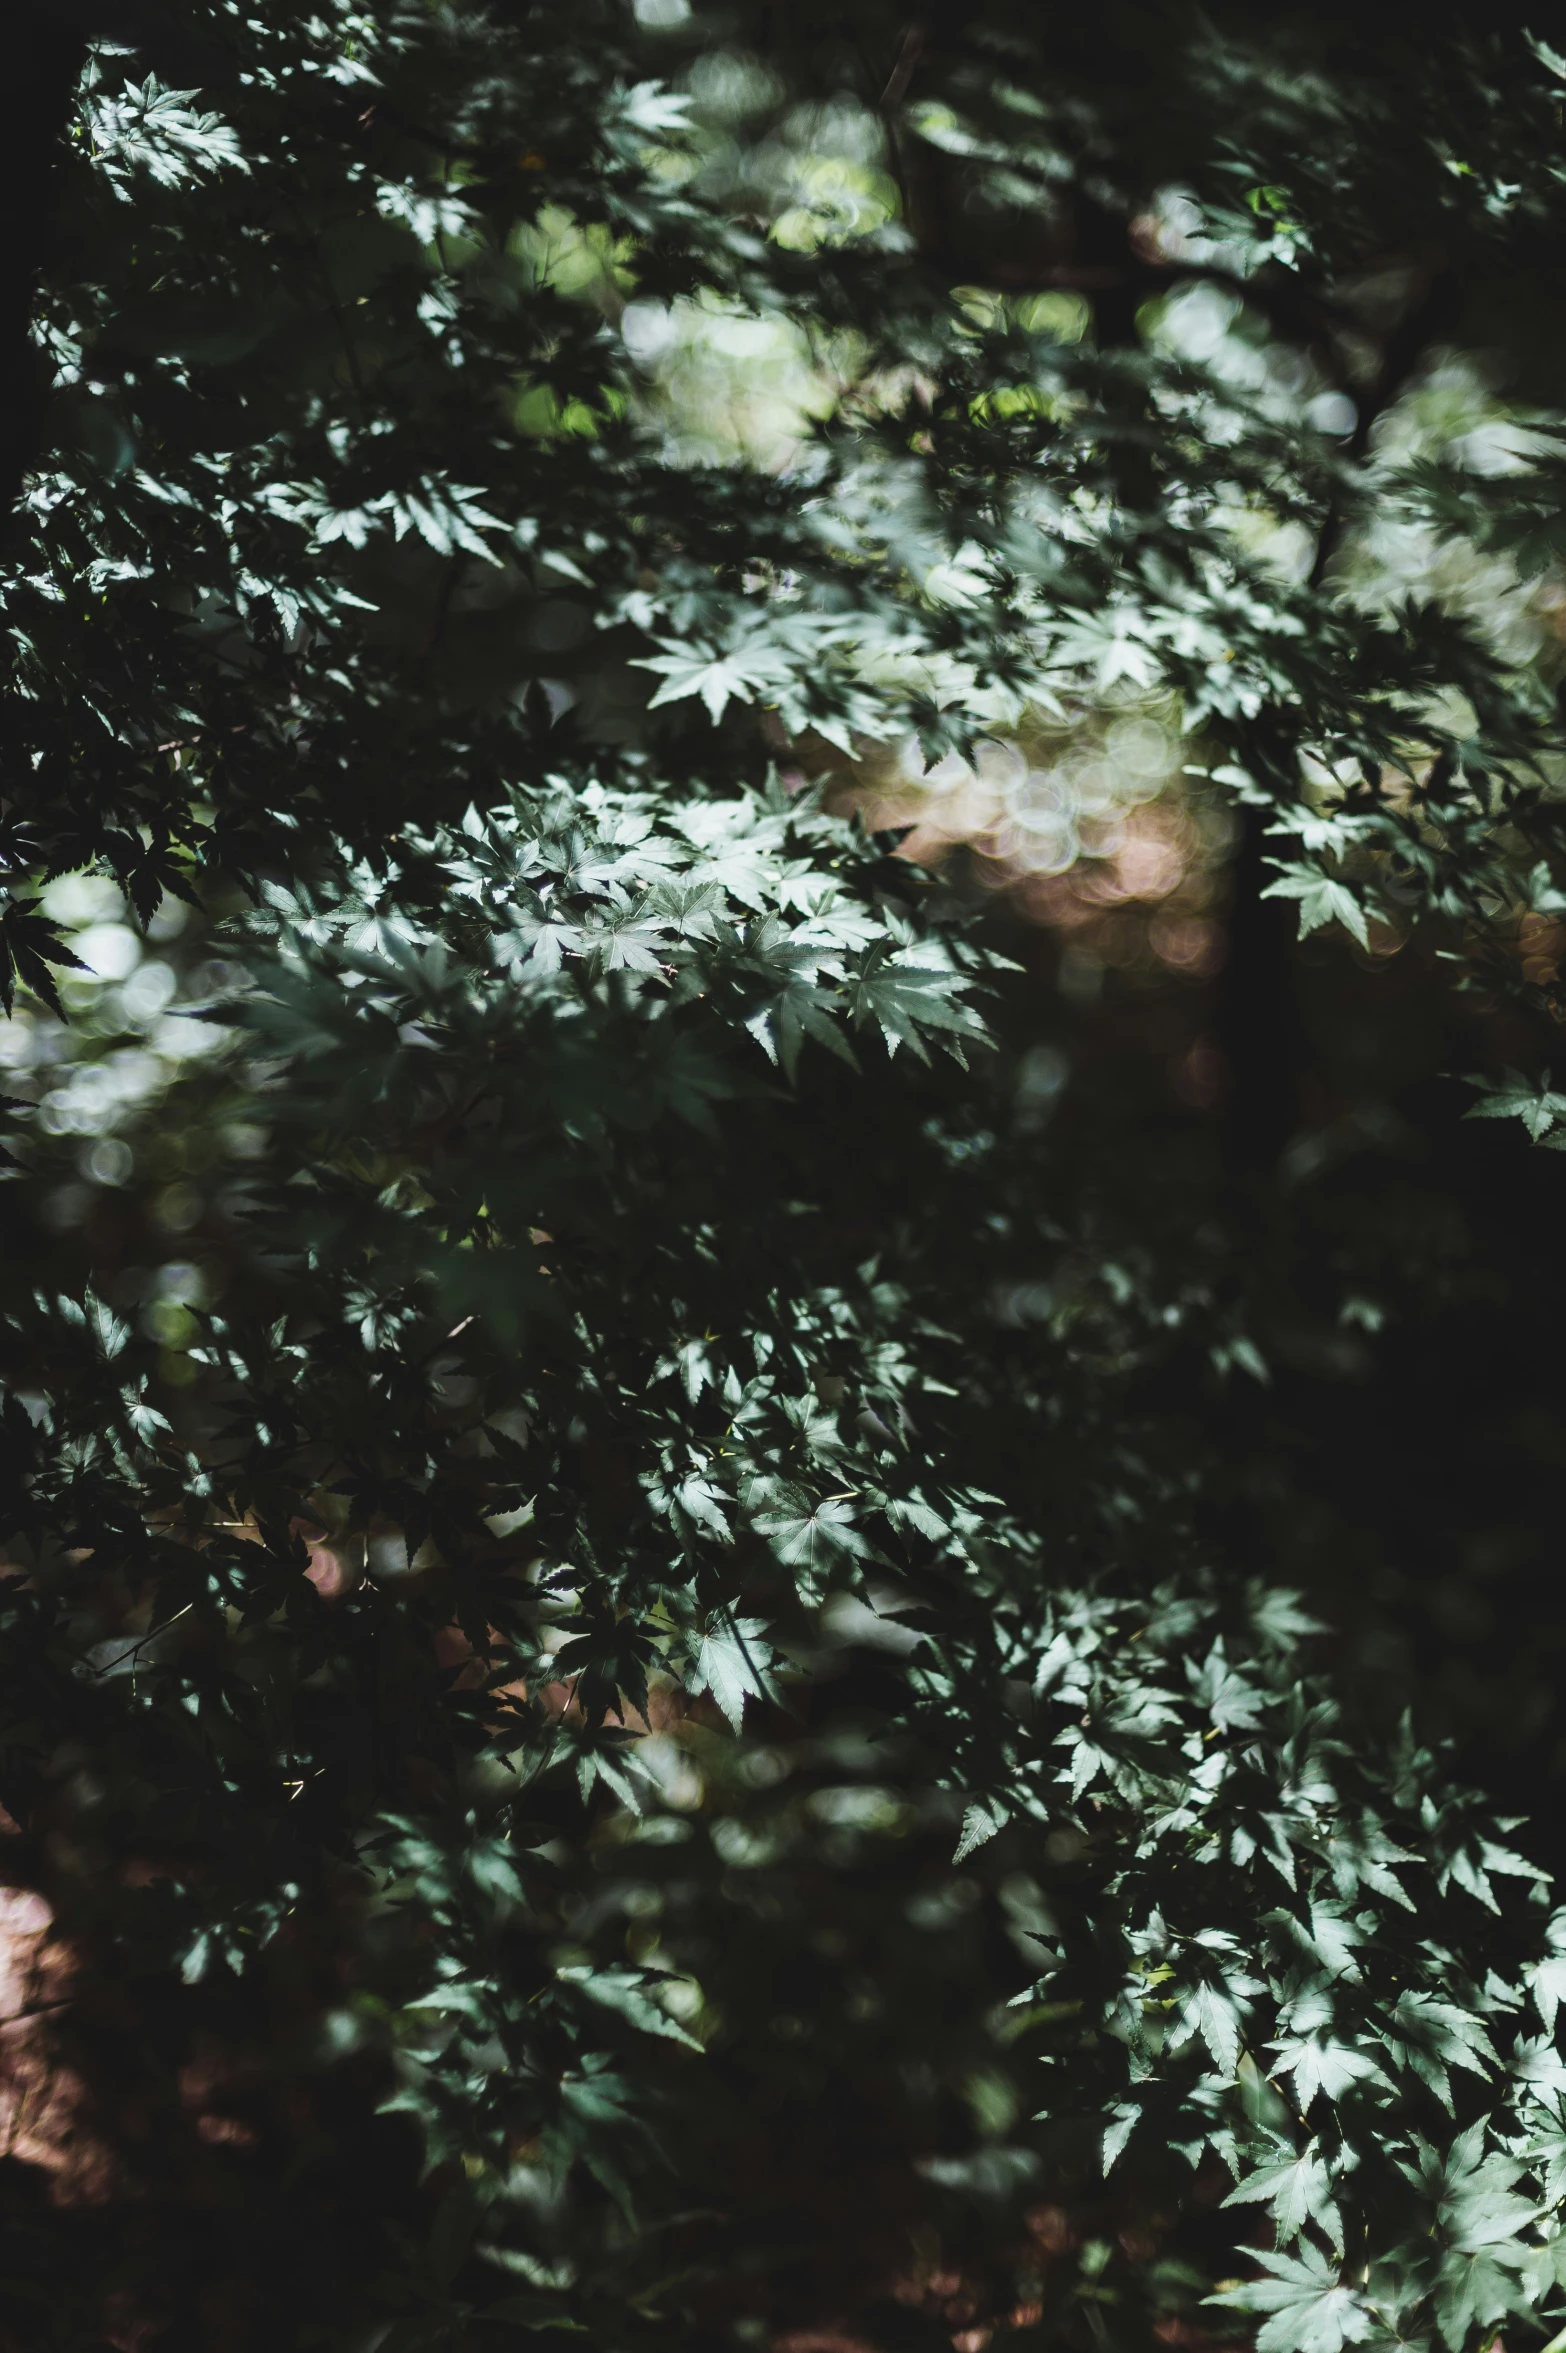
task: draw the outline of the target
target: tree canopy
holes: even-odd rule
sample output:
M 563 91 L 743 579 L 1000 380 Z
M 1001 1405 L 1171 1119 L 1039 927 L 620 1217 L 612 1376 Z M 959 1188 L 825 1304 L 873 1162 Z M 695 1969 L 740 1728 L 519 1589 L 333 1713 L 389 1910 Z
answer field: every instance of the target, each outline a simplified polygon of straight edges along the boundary
M 1503 13 L 1436 10 L 1416 32 L 1349 9 L 810 7 L 173 1 L 27 19 L 0 335 L 10 335 L 0 867 L 9 1232 L 0 1310 L 0 1864 L 12 1999 L 0 2037 L 0 2345 L 478 2351 L 557 2329 L 614 2349 L 1253 2345 L 1262 2353 L 1551 2344 L 1566 2330 L 1560 1603 L 1528 1598 L 1552 1547 L 1559 1422 L 1557 967 L 1566 905 L 1563 55 Z

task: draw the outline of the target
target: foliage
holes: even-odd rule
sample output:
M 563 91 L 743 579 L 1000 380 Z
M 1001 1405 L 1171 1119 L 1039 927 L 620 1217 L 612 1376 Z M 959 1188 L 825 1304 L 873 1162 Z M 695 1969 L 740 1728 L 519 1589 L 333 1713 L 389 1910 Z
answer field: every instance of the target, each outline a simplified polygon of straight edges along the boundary
M 1542 403 L 1559 319 L 1559 60 L 1507 31 L 1343 54 L 1320 12 L 1266 29 L 1150 11 L 1129 48 L 994 5 L 964 28 L 690 21 L 671 10 L 209 5 L 85 56 L 36 312 L 54 403 L 3 557 L 12 667 L 0 836 L 18 1252 L 5 1293 L 1 1777 L 8 1873 L 48 1897 L 72 1988 L 49 2032 L 105 2171 L 30 2244 L 6 2211 L 29 2344 L 485 2345 L 550 2327 L 648 2347 L 842 2323 L 909 2345 L 1002 2324 L 1070 2343 L 1251 2330 L 1262 2353 L 1548 2337 L 1566 2315 L 1565 1919 L 1516 1819 L 1466 1788 L 1427 1731 L 1336 1673 L 1326 1622 L 1221 1508 L 1233 1453 L 1292 1331 L 1343 1351 L 1386 1320 L 1394 1244 L 1289 1225 L 1276 1124 L 1281 901 L 1346 956 L 1408 933 L 1432 994 L 1484 991 L 1526 1041 L 1557 995 L 1517 945 L 1563 905 L 1556 671 L 1532 595 L 1560 552 L 1558 432 Z M 1190 794 L 1233 810 L 1226 1158 L 1053 1145 L 1028 1077 L 1026 945 L 852 811 L 857 776 L 1153 707 L 1177 711 Z M 1520 422 L 1503 467 L 1418 423 L 1445 346 L 1502 350 Z M 1503 569 L 1510 605 L 1409 590 L 1395 534 Z M 793 370 L 764 418 L 689 413 L 755 351 Z M 1562 1097 L 1513 1071 L 1472 1108 L 1555 1145 Z

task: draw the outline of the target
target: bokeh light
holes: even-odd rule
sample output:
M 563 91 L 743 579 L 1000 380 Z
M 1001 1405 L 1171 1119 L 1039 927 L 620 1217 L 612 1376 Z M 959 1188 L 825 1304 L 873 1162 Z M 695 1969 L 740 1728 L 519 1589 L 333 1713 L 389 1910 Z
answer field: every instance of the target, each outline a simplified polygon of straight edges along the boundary
M 926 768 L 913 738 L 885 758 L 870 757 L 859 796 L 868 822 L 878 827 L 909 827 L 902 854 L 936 867 L 962 845 L 983 888 L 1004 896 L 1019 913 L 1054 932 L 1078 965 L 1200 981 L 1216 972 L 1224 949 L 1219 907 L 1232 820 L 1203 782 L 1172 697 L 1154 697 L 1084 706 L 1062 723 L 1039 720 L 977 745 L 972 762 L 953 754 Z

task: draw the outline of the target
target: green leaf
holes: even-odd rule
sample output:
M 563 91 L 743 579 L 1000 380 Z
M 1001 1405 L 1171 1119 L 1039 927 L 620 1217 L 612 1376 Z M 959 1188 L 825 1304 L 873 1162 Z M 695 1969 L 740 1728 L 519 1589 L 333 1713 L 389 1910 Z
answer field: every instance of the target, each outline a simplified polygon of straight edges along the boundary
M 1343 2235 L 1341 2216 L 1332 2194 L 1332 2182 L 1315 2141 L 1302 2152 L 1284 2154 L 1248 2175 L 1225 2199 L 1225 2205 L 1265 2202 L 1276 2223 L 1279 2247 L 1298 2239 L 1310 2220 L 1321 2224 L 1341 2254 Z
M 802 1500 L 796 1507 L 757 1513 L 752 1522 L 757 1532 L 766 1536 L 777 1559 L 783 1566 L 819 1570 L 839 1560 L 865 1557 L 869 1547 L 855 1526 L 851 1501 L 845 1497 L 829 1496 L 812 1505 Z
M 710 1619 L 698 1645 L 693 1668 L 687 1676 L 687 1688 L 694 1692 L 709 1691 L 737 1735 L 742 1731 L 745 1703 L 748 1698 L 778 1699 L 777 1689 L 771 1673 L 776 1655 L 766 1642 L 764 1621 L 718 1612 Z
M 779 648 L 763 643 L 752 643 L 722 653 L 665 639 L 662 655 L 637 658 L 632 666 L 662 673 L 664 682 L 651 700 L 650 709 L 695 696 L 701 699 L 715 725 L 721 719 L 730 699 L 750 704 L 762 691 L 782 685 L 790 675 L 787 659 Z
M 1532 1084 L 1519 1073 L 1508 1069 L 1504 1083 L 1496 1085 L 1480 1077 L 1467 1082 L 1481 1089 L 1481 1100 L 1468 1108 L 1465 1118 L 1519 1118 L 1534 1143 L 1540 1143 L 1566 1114 L 1566 1095 L 1550 1089 L 1548 1071 L 1537 1084 Z
M 1303 2115 L 1319 2093 L 1335 2103 L 1358 2082 L 1385 2080 L 1372 2057 L 1326 2037 L 1312 2036 L 1304 2040 L 1282 2040 L 1269 2046 L 1278 2054 L 1274 2071 L 1292 2078 L 1296 2103 Z
M 1207 2300 L 1239 2311 L 1270 2314 L 1256 2334 L 1257 2353 L 1340 2353 L 1343 2345 L 1363 2341 L 1377 2330 L 1377 2320 L 1354 2289 L 1342 2281 L 1337 2265 L 1308 2243 L 1296 2254 L 1262 2254 L 1257 2257 L 1271 2276 L 1218 2292 Z
M 1306 865 L 1285 865 L 1277 880 L 1266 886 L 1260 896 L 1288 898 L 1299 903 L 1299 929 L 1303 936 L 1334 921 L 1342 924 L 1362 947 L 1368 944 L 1368 932 L 1364 910 L 1350 887 Z
M 558 1980 L 590 2001 L 614 2012 L 642 2033 L 675 2041 L 699 2053 L 703 2045 L 651 1997 L 660 1981 L 653 1973 L 623 1968 L 594 1969 L 586 1965 L 571 1964 L 557 1971 Z
M 954 1864 L 962 1862 L 979 1847 L 995 1836 L 1005 1825 L 1009 1817 L 1006 1809 L 998 1799 L 990 1798 L 972 1802 L 965 1810 L 959 1837 L 952 1859 Z

